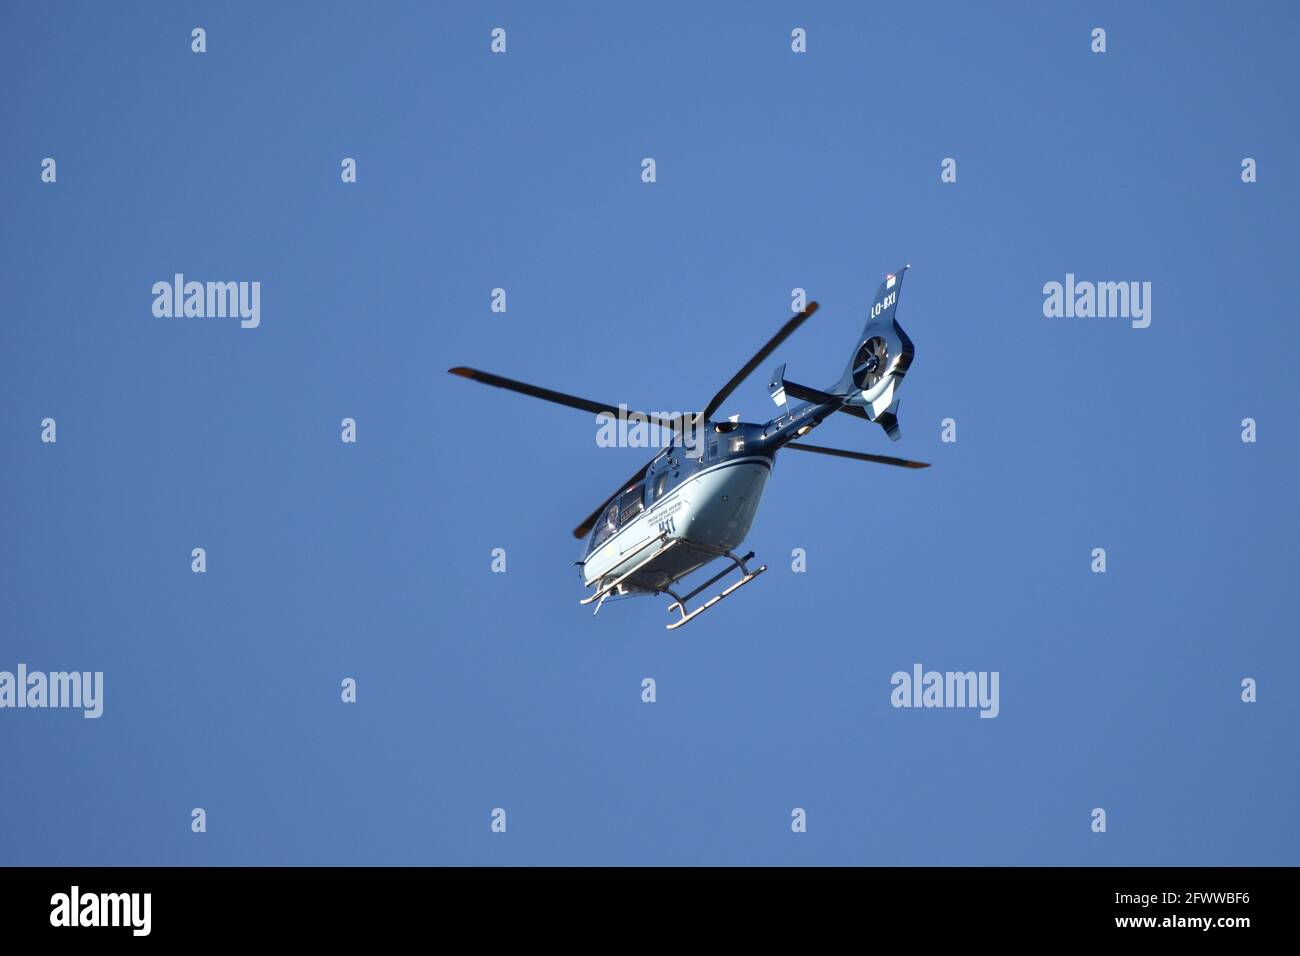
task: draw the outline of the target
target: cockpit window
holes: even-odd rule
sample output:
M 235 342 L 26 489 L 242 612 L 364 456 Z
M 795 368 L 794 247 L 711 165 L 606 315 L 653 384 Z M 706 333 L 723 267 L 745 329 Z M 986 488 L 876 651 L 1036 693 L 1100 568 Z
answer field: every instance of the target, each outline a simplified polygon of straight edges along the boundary
M 617 519 L 619 511 L 619 502 L 616 500 L 610 504 L 597 522 L 593 535 L 591 547 L 593 550 L 602 544 L 618 529 Z

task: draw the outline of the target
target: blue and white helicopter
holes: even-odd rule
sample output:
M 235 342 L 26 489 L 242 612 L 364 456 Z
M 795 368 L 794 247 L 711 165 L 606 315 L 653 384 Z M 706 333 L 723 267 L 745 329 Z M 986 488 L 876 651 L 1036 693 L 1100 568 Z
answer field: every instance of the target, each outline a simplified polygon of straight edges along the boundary
M 611 595 L 667 594 L 675 600 L 667 609 L 680 615 L 667 629 L 681 627 L 765 571 L 766 565 L 749 570 L 752 551 L 740 557 L 735 554 L 749 531 L 777 453 L 781 448 L 911 468 L 928 468 L 926 463 L 796 442 L 837 411 L 880 424 L 892 441 L 900 438 L 896 392 L 915 356 L 914 346 L 895 318 L 905 268 L 888 274 L 877 290 L 867 321 L 841 378 L 823 391 L 786 380 L 784 364 L 775 370 L 768 389 L 783 413 L 764 424 L 711 419 L 735 388 L 819 308 L 815 301 L 793 316 L 723 387 L 697 416 L 642 413 L 641 420 L 671 430 L 674 439 L 573 529 L 576 539 L 590 536 L 580 568 L 584 585 L 595 590 L 580 603 L 601 605 Z M 449 373 L 611 418 L 620 414 L 611 406 L 465 367 L 454 367 Z M 718 558 L 727 558 L 727 567 L 684 595 L 673 589 L 679 581 Z M 741 578 L 688 613 L 687 602 L 737 569 Z M 788 397 L 800 402 L 790 407 Z

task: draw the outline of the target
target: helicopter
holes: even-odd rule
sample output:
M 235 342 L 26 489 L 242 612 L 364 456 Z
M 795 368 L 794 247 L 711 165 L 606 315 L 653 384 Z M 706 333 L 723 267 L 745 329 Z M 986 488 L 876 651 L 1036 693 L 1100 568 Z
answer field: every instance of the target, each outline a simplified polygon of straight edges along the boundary
M 893 442 L 900 439 L 896 393 L 914 358 L 914 345 L 895 318 L 906 267 L 887 274 L 877 290 L 865 324 L 841 378 L 823 391 L 787 380 L 784 363 L 775 369 L 767 388 L 781 413 L 766 423 L 740 422 L 737 415 L 717 422 L 712 418 L 733 391 L 820 307 L 814 300 L 792 316 L 697 414 L 632 413 L 672 434 L 671 441 L 573 528 L 574 538 L 587 540 L 584 557 L 576 562 L 585 587 L 594 589 L 580 604 L 596 604 L 595 615 L 609 596 L 667 595 L 674 599 L 667 610 L 680 616 L 666 627 L 670 631 L 683 626 L 766 571 L 767 566 L 748 567 L 755 553 L 735 554 L 749 532 L 778 451 L 783 449 L 915 469 L 930 467 L 926 462 L 797 442 L 836 412 L 879 424 Z M 459 365 L 448 370 L 452 375 L 596 414 L 599 420 L 626 413 L 626 406 L 612 406 Z M 679 582 L 717 559 L 727 560 L 724 569 L 682 595 Z M 737 570 L 739 579 L 688 612 L 687 603 Z

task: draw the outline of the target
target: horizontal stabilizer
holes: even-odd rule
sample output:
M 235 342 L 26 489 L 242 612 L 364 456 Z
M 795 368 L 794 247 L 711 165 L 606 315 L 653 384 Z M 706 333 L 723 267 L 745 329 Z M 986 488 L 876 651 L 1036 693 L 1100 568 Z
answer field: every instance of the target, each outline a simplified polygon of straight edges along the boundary
M 817 404 L 824 404 L 841 400 L 841 396 L 837 396 L 814 388 L 785 380 L 783 374 L 785 366 L 780 366 L 773 381 L 769 386 L 769 390 L 773 392 L 774 401 L 778 393 L 783 397 L 789 396 L 802 401 Z M 837 410 L 868 421 L 868 414 L 863 408 L 853 405 L 841 404 Z M 779 404 L 785 404 L 782 400 Z
M 799 400 L 819 404 L 835 401 L 836 397 L 828 393 L 813 388 L 788 381 L 783 382 L 787 394 Z

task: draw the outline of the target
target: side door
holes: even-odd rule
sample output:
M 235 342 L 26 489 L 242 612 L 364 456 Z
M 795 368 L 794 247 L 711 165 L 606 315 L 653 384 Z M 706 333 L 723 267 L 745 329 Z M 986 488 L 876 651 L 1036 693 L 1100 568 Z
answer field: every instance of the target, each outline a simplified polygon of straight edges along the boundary
M 620 555 L 628 553 L 643 544 L 650 535 L 652 524 L 645 518 L 647 490 L 647 481 L 643 480 L 619 497 L 619 525 L 620 533 L 618 542 Z

